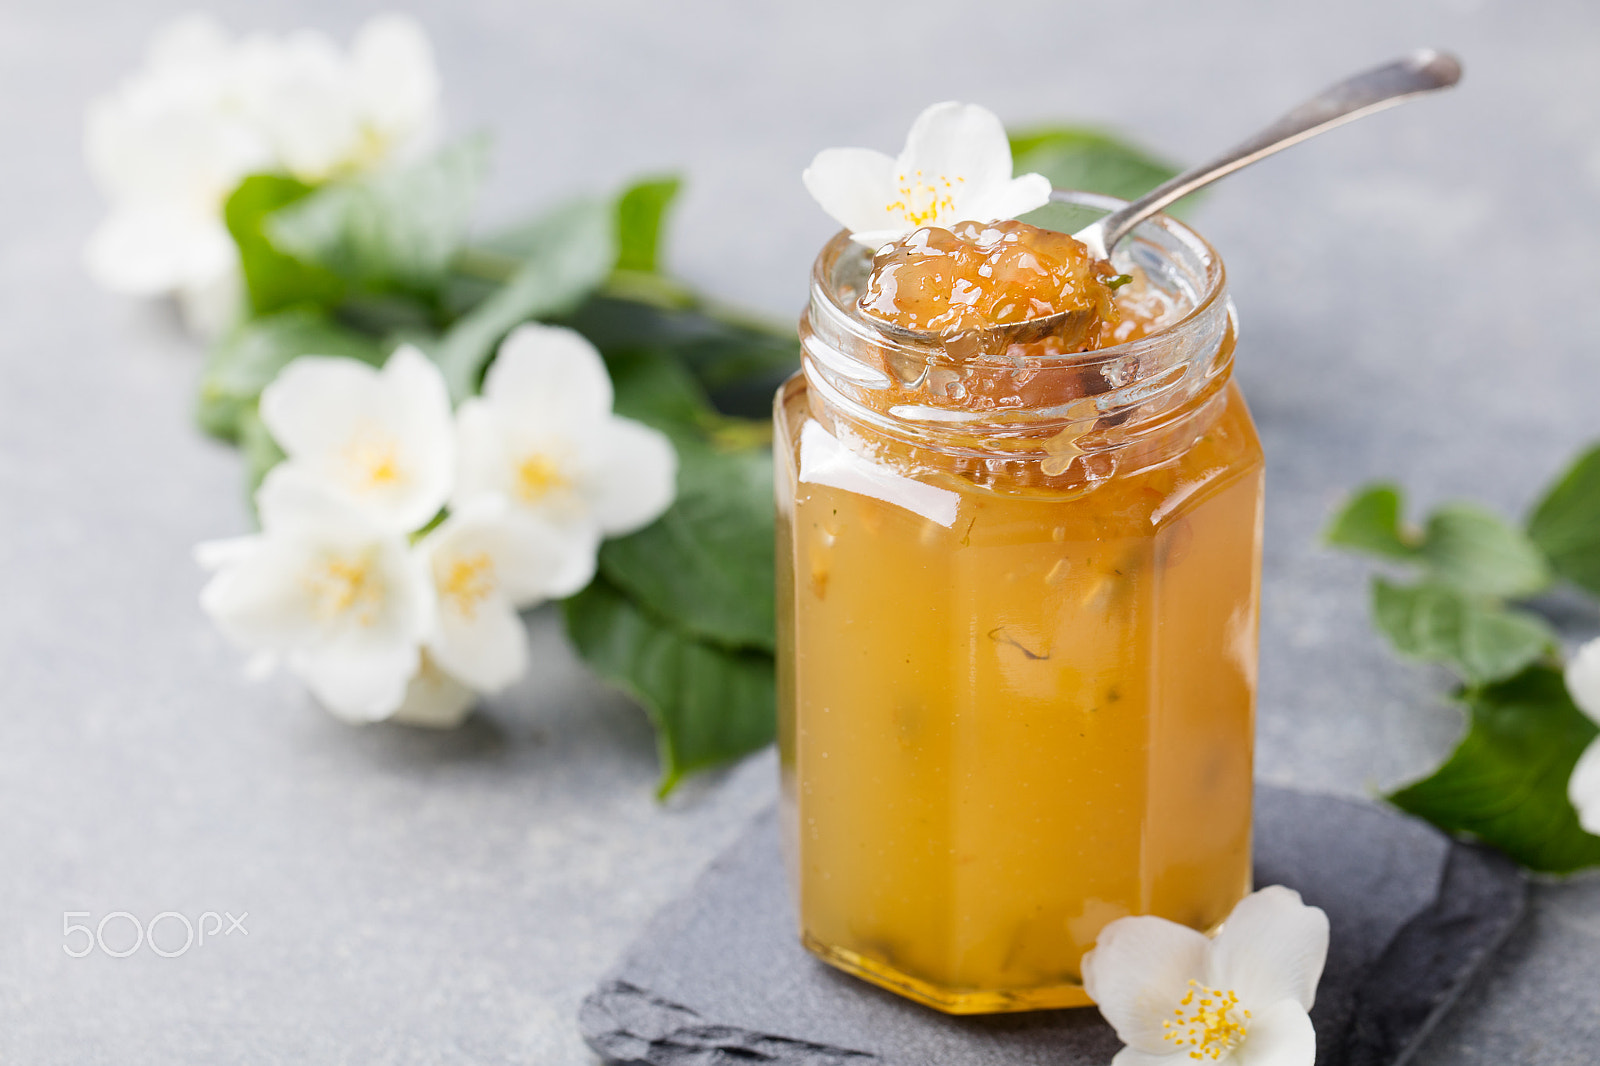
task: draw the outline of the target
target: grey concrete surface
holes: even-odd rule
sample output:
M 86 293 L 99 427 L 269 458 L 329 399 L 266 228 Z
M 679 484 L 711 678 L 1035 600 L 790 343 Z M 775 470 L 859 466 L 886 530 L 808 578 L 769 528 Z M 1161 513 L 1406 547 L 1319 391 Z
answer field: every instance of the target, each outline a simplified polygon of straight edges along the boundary
M 658 906 L 681 891 L 774 791 L 769 756 L 700 782 L 664 809 L 652 802 L 652 740 L 640 714 L 582 674 L 548 616 L 533 620 L 536 673 L 455 736 L 340 727 L 283 679 L 255 686 L 197 609 L 192 543 L 245 529 L 235 457 L 193 432 L 187 418 L 199 353 L 162 314 L 97 292 L 81 272 L 80 248 L 102 209 L 79 159 L 83 105 L 133 65 L 150 30 L 190 4 L 4 0 L 0 14 L 0 542 L 0 1063 L 586 1063 L 573 1020 L 580 998 Z M 1270 455 L 1259 770 L 1267 780 L 1358 795 L 1424 771 L 1460 728 L 1434 677 L 1394 662 L 1365 625 L 1363 566 L 1317 548 L 1316 533 L 1345 489 L 1375 475 L 1399 476 L 1425 501 L 1465 494 L 1517 511 L 1562 459 L 1600 432 L 1600 61 L 1600 8 L 1571 2 L 1083 2 L 533 3 L 434 0 L 409 4 L 436 39 L 453 130 L 494 129 L 500 151 L 484 217 L 503 220 L 565 192 L 670 167 L 690 175 L 671 260 L 715 292 L 787 318 L 799 308 L 808 261 L 832 227 L 800 189 L 797 172 L 824 145 L 896 146 L 921 106 L 946 97 L 983 101 L 1013 122 L 1072 117 L 1110 124 L 1179 159 L 1197 159 L 1346 71 L 1425 42 L 1460 51 L 1468 73 L 1458 92 L 1368 120 L 1241 174 L 1213 193 L 1196 220 L 1227 258 L 1244 327 L 1239 366 Z M 1539 888 L 1532 916 L 1493 975 L 1470 994 L 1421 1057 L 1422 1064 L 1588 1063 L 1600 1041 L 1600 886 L 1593 878 Z M 63 911 L 248 913 L 248 936 L 216 937 L 181 957 L 71 958 L 63 952 Z M 343 37 L 377 5 L 340 0 L 215 4 L 233 28 L 319 25 Z

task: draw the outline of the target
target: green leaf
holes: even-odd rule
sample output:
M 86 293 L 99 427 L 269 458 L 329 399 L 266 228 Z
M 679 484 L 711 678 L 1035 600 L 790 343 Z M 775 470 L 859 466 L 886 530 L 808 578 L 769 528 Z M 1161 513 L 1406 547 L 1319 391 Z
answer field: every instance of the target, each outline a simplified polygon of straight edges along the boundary
M 1529 537 L 1544 552 L 1556 574 L 1593 593 L 1600 595 L 1600 444 L 1582 454 L 1548 491 L 1536 508 L 1528 523 Z
M 1548 587 L 1552 576 L 1542 554 L 1524 534 L 1484 508 L 1468 503 L 1450 503 L 1435 510 L 1427 521 L 1422 556 L 1436 580 L 1470 594 L 1506 598 L 1530 595 Z
M 414 164 L 364 178 L 328 184 L 264 219 L 264 231 L 279 251 L 328 269 L 355 286 L 370 289 L 394 287 L 416 291 L 429 291 L 441 282 L 466 233 L 477 194 L 488 169 L 489 141 L 478 135 L 448 147 Z
M 626 189 L 617 202 L 617 270 L 656 273 L 659 269 L 659 258 L 666 215 L 681 187 L 681 178 L 668 175 L 643 179 Z
M 495 347 L 505 334 L 525 320 L 550 318 L 570 313 L 606 279 L 615 261 L 612 209 L 605 201 L 582 199 L 567 203 L 545 215 L 531 229 L 530 250 L 505 285 L 468 312 L 448 330 L 434 354 L 457 401 L 475 392 Z
M 307 354 L 344 356 L 379 366 L 386 352 L 376 341 L 332 322 L 323 313 L 309 308 L 296 308 L 244 322 L 211 349 L 201 375 L 196 408 L 197 421 L 205 432 L 225 440 L 240 441 L 242 418 L 253 412 L 261 392 L 292 359 Z
M 1101 193 L 1127 200 L 1134 199 L 1177 174 L 1178 168 L 1154 155 L 1105 132 L 1077 127 L 1041 127 L 1011 134 L 1014 173 L 1021 174 L 1035 172 L 1044 174 L 1055 188 Z
M 679 446 L 705 443 L 708 433 L 714 430 L 719 419 L 700 384 L 670 351 L 627 350 L 610 354 L 606 359 L 614 390 L 614 410 L 619 414 L 645 423 L 667 434 Z
M 1529 538 L 1491 512 L 1470 503 L 1448 503 L 1433 511 L 1421 535 L 1402 526 L 1402 495 L 1397 486 L 1381 482 L 1361 488 L 1331 524 L 1325 538 L 1332 545 L 1385 558 L 1425 565 L 1431 582 L 1448 586 L 1474 597 L 1515 598 L 1539 592 L 1550 584 L 1551 572 L 1539 550 Z
M 580 655 L 600 676 L 621 687 L 642 704 L 656 728 L 662 768 L 659 794 L 665 796 L 687 773 L 735 758 L 770 743 L 775 733 L 775 668 L 772 656 L 760 651 L 733 651 L 696 640 L 646 611 L 601 577 L 563 605 L 567 631 Z
M 1550 873 L 1567 873 L 1600 863 L 1600 838 L 1583 831 L 1566 794 L 1567 784 L 1578 757 L 1596 736 L 1597 728 L 1571 701 L 1559 670 L 1538 665 L 1510 679 L 1465 693 L 1463 700 L 1471 715 L 1468 733 L 1450 758 L 1429 777 L 1394 793 L 1388 798 L 1398 807 L 1451 832 L 1467 834 L 1496 847 L 1527 868 Z
M 344 295 L 344 283 L 337 275 L 317 265 L 301 261 L 278 250 L 264 233 L 265 219 L 275 211 L 311 195 L 313 187 L 288 176 L 261 174 L 245 178 L 229 197 L 224 208 L 224 219 L 240 253 L 243 274 L 253 313 L 262 315 L 301 303 L 332 308 Z
M 1420 659 L 1453 665 L 1473 684 L 1509 677 L 1541 657 L 1557 643 L 1554 632 L 1537 616 L 1476 601 L 1455 588 L 1429 583 L 1402 587 L 1376 577 L 1372 587 L 1372 614 L 1378 627 L 1401 653 Z
M 1387 558 L 1410 561 L 1415 559 L 1419 550 L 1420 536 L 1401 526 L 1402 497 L 1396 485 L 1383 483 L 1368 485 L 1359 490 L 1334 519 L 1325 536 L 1327 543 L 1334 546 Z
M 596 295 L 563 321 L 588 337 L 609 358 L 617 354 L 641 350 L 668 352 L 690 370 L 721 411 L 763 418 L 769 417 L 774 390 L 798 368 L 799 348 L 797 333 L 696 304 L 685 307 L 667 307 L 635 300 Z
M 715 441 L 753 427 L 724 417 L 712 410 L 695 380 L 669 354 L 657 352 L 615 356 L 608 362 L 617 391 L 616 411 L 656 427 L 672 437 L 679 456 L 677 496 L 672 507 L 654 524 L 632 535 L 606 542 L 599 555 L 602 574 L 645 607 L 696 637 L 731 647 L 775 648 L 774 494 L 771 452 L 767 447 L 718 448 Z
M 605 543 L 598 562 L 604 577 L 656 614 L 666 618 L 692 636 L 730 647 L 755 647 L 770 651 L 775 647 L 774 539 L 772 458 L 769 450 L 755 449 L 723 453 L 707 446 L 679 446 L 678 498 L 658 521 L 637 533 Z

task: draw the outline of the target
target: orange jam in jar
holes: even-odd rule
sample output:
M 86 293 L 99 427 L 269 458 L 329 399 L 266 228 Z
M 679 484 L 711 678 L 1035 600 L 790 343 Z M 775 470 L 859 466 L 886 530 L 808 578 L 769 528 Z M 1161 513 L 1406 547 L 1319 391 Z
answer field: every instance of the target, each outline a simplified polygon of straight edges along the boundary
M 1104 923 L 1129 914 L 1156 914 L 1202 930 L 1213 928 L 1250 888 L 1252 748 L 1262 503 L 1262 453 L 1245 403 L 1231 377 L 1235 327 L 1220 259 L 1200 237 L 1171 219 L 1154 219 L 1119 248 L 1114 266 L 1056 261 L 1002 272 L 974 273 L 1004 243 L 972 230 L 929 234 L 939 256 L 918 253 L 914 238 L 874 256 L 841 233 L 818 256 L 802 327 L 803 369 L 777 396 L 780 753 L 789 850 L 805 946 L 839 968 L 946 1012 L 971 1013 L 1086 1005 L 1079 965 Z M 1039 336 L 992 326 L 1038 319 L 1040 308 L 1069 311 L 1062 329 Z M 1043 255 L 1065 239 L 998 224 Z M 1061 192 L 1056 198 L 1104 211 L 1117 201 Z M 1135 279 L 1109 295 L 1112 272 Z
M 1075 315 L 1071 330 L 1055 332 L 1074 348 L 1097 346 L 1098 327 L 1121 317 L 1112 297 L 1115 271 L 1108 262 L 1092 260 L 1085 245 L 1070 236 L 1017 221 L 959 223 L 949 230 L 925 226 L 876 253 L 866 292 L 857 304 L 868 317 L 906 329 L 946 336 L 1001 325 L 1013 325 L 1061 313 Z

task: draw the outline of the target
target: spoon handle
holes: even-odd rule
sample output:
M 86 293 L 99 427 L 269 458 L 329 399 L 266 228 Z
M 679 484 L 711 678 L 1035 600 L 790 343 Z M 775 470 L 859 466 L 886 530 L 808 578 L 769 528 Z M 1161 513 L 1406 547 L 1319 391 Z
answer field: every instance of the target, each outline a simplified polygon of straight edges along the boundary
M 1289 112 L 1272 125 L 1213 160 L 1176 176 L 1077 234 L 1098 258 L 1106 258 L 1111 249 L 1143 220 L 1186 195 L 1252 163 L 1327 130 L 1397 104 L 1409 98 L 1455 85 L 1461 76 L 1461 65 L 1454 56 L 1430 49 L 1420 49 L 1403 58 L 1356 75 L 1333 86 Z M 1103 246 L 1097 248 L 1091 237 L 1098 237 Z

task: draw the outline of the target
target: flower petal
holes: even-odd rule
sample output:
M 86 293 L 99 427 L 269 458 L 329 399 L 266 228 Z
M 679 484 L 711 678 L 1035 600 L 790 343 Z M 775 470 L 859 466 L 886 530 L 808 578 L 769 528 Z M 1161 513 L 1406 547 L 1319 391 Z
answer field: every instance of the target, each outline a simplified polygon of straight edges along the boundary
M 269 533 L 296 531 L 323 533 L 333 527 L 376 532 L 376 528 L 346 501 L 298 464 L 283 461 L 269 471 L 254 498 L 263 530 Z
M 270 149 L 262 135 L 227 109 L 224 80 L 215 70 L 185 69 L 142 75 L 113 94 L 93 101 L 88 111 L 84 147 L 92 177 L 119 208 L 181 211 L 221 221 L 221 205 L 239 179 L 251 171 L 271 166 Z
M 964 217 L 986 222 L 1014 218 L 1047 204 L 1052 190 L 1049 180 L 1041 174 L 1030 173 L 1001 184 L 963 204 Z
M 564 598 L 582 590 L 592 581 L 596 573 L 598 553 L 603 536 L 598 527 L 584 519 L 564 522 L 549 522 L 548 526 L 555 528 L 560 555 L 556 558 L 549 580 L 549 598 Z
M 246 649 L 287 654 L 289 667 L 311 684 L 323 703 L 342 716 L 364 719 L 383 716 L 399 705 L 399 691 L 415 669 L 417 649 L 432 617 L 427 585 L 417 578 L 404 538 L 370 524 L 359 512 L 330 500 L 285 465 L 274 471 L 263 491 L 265 531 L 256 538 L 207 548 L 204 561 L 221 567 L 202 592 L 201 605 L 229 638 Z
M 481 691 L 497 691 L 517 679 L 527 669 L 526 632 L 517 610 L 518 603 L 531 603 L 548 596 L 560 569 L 564 544 L 555 531 L 538 522 L 514 516 L 503 497 L 484 497 L 449 518 L 416 547 L 424 581 L 433 592 L 433 626 L 427 648 L 442 669 Z
M 299 30 L 278 41 L 257 37 L 244 41 L 237 66 L 245 107 L 252 120 L 269 138 L 282 165 L 300 180 L 315 183 L 331 177 L 338 169 L 356 158 L 361 136 L 353 76 L 337 47 L 324 34 L 311 30 Z
M 451 510 L 459 510 L 476 500 L 489 496 L 509 494 L 514 490 L 509 442 L 494 409 L 481 396 L 464 400 L 456 412 L 457 471 L 450 501 Z
M 295 545 L 261 535 L 224 542 L 214 548 L 203 545 L 206 555 L 201 564 L 215 566 L 217 570 L 202 590 L 199 604 L 227 638 L 243 649 L 281 651 L 296 647 L 311 624 L 300 585 L 305 566 L 305 554 Z
M 1012 159 L 1008 136 L 1001 121 L 994 113 L 978 105 L 945 102 L 926 108 L 914 123 L 903 151 L 896 161 L 896 174 L 914 176 L 920 171 L 926 181 L 960 179 L 958 191 L 954 193 L 957 203 L 957 216 L 947 220 L 941 215 L 941 224 L 975 217 L 962 210 L 961 203 L 968 198 L 979 200 L 1012 178 Z
M 1568 797 L 1578 814 L 1580 824 L 1587 833 L 1600 835 L 1600 737 L 1588 745 L 1580 756 L 1569 779 L 1568 786 Z
M 245 294 L 242 274 L 236 257 L 230 255 L 227 266 L 213 276 L 203 277 L 196 275 L 185 280 L 177 290 L 178 305 L 184 324 L 195 336 L 208 341 L 217 339 L 240 320 L 245 309 Z
M 528 607 L 550 597 L 550 588 L 562 568 L 560 560 L 567 549 L 560 531 L 544 521 L 513 508 L 503 496 L 486 495 L 469 502 L 454 511 L 451 516 L 418 545 L 418 553 L 430 567 L 449 557 L 463 558 L 482 554 L 491 562 L 493 583 L 516 608 Z
M 448 388 L 437 365 L 412 345 L 403 345 L 390 356 L 380 376 L 395 413 L 391 425 L 401 440 L 402 456 L 409 482 L 402 493 L 396 493 L 389 503 L 396 525 L 409 533 L 430 521 L 449 498 L 456 466 L 454 422 Z
M 262 393 L 261 415 L 268 429 L 300 473 L 393 531 L 407 533 L 424 525 L 435 516 L 448 498 L 455 469 L 455 438 L 447 388 L 436 366 L 413 347 L 401 346 L 380 371 L 354 359 L 306 355 L 290 363 Z
M 496 590 L 487 593 L 464 610 L 448 597 L 441 597 L 435 634 L 427 643 L 428 651 L 442 669 L 479 691 L 490 692 L 499 691 L 522 676 L 527 666 L 527 633 L 520 617 L 502 592 Z
M 306 683 L 320 704 L 340 718 L 356 723 L 382 720 L 392 715 L 403 703 L 409 682 L 419 666 L 419 648 L 414 642 L 393 641 L 362 647 L 342 646 L 299 650 L 288 656 L 288 669 Z
M 1184 1052 L 1149 1053 L 1130 1046 L 1124 1046 L 1113 1058 L 1110 1066 L 1192 1066 L 1193 1060 Z
M 1234 1066 L 1313 1066 L 1316 1056 L 1316 1033 L 1306 1010 L 1293 1000 L 1285 999 L 1252 1014 L 1245 1041 L 1224 1060 Z
M 864 148 L 832 148 L 820 152 L 802 174 L 802 181 L 806 189 L 831 217 L 855 234 L 872 231 L 906 232 L 909 228 L 887 206 L 897 199 L 893 159 L 884 153 Z
M 588 340 L 573 330 L 530 322 L 518 327 L 503 341 L 485 379 L 482 395 L 507 423 L 536 422 L 546 429 L 595 422 L 610 414 L 613 403 L 613 387 L 600 354 Z
M 193 553 L 196 563 L 204 570 L 215 571 L 232 564 L 246 560 L 256 549 L 261 539 L 257 534 L 239 537 L 219 539 L 201 542 L 195 546 Z
M 589 557 L 595 554 L 587 539 L 576 541 L 551 524 L 533 516 L 511 511 L 506 516 L 506 540 L 497 547 L 496 562 L 499 579 L 507 597 L 514 606 L 520 609 L 527 608 L 549 599 L 568 595 L 577 590 L 569 587 L 577 572 L 586 568 L 590 571 L 583 581 L 585 586 L 592 575 L 593 563 L 567 558 L 573 556 Z
M 572 330 L 532 324 L 520 327 L 506 340 L 487 376 L 482 398 L 465 402 L 457 414 L 458 468 L 453 506 L 464 507 L 486 496 L 501 496 L 511 503 L 514 515 L 532 521 L 530 537 L 543 540 L 555 563 L 545 595 L 562 596 L 576 592 L 591 580 L 602 535 L 636 529 L 669 506 L 675 492 L 676 455 L 666 437 L 638 423 L 611 415 L 612 387 L 602 359 L 590 343 Z
M 290 362 L 262 392 L 259 409 L 262 421 L 276 442 L 290 458 L 309 458 L 338 450 L 347 442 L 352 422 L 372 417 L 379 405 L 378 370 L 355 359 L 307 353 Z
M 677 454 L 669 439 L 659 431 L 630 419 L 613 416 L 600 440 L 590 475 L 593 480 L 584 487 L 596 521 L 606 536 L 621 536 L 649 525 L 671 506 L 676 494 Z
M 438 420 L 441 412 L 447 422 L 451 411 L 448 387 L 437 365 L 412 344 L 401 344 L 387 359 L 380 375 L 394 402 L 402 406 L 408 417 L 423 417 Z
M 403 702 L 389 720 L 398 723 L 427 728 L 445 729 L 457 727 L 465 720 L 477 701 L 476 693 L 443 671 L 424 652 L 418 672 L 409 682 Z
M 440 83 L 429 38 L 415 19 L 401 13 L 387 13 L 370 18 L 357 32 L 351 50 L 358 102 L 363 117 L 388 138 L 403 140 L 428 137 L 436 123 L 440 94 Z
M 1248 895 L 1232 911 L 1211 945 L 1207 979 L 1212 987 L 1233 990 L 1250 1010 L 1290 998 L 1307 1011 L 1311 1008 L 1326 959 L 1330 930 L 1326 914 L 1319 908 L 1304 905 L 1298 893 L 1282 886 L 1270 886 Z
M 1162 918 L 1151 916 L 1136 916 L 1114 920 L 1101 930 L 1094 949 L 1084 956 L 1081 966 L 1085 989 L 1124 1043 L 1151 1054 L 1167 1053 L 1173 1046 L 1163 1039 L 1163 1024 L 1187 991 L 1189 980 L 1203 978 L 1209 941 L 1202 933 Z
M 236 269 L 237 253 L 221 220 L 199 212 L 163 205 L 145 205 L 117 209 L 93 232 L 85 251 L 85 265 L 94 282 L 111 291 L 139 296 L 156 296 L 184 287 L 201 287 L 216 284 Z
M 1566 684 L 1570 695 L 1579 708 L 1596 723 L 1600 725 L 1600 639 L 1594 639 L 1582 646 L 1568 663 L 1565 673 Z
M 875 252 L 884 246 L 901 238 L 911 231 L 908 225 L 901 223 L 898 228 L 883 229 L 852 232 L 851 236 L 854 241 Z

